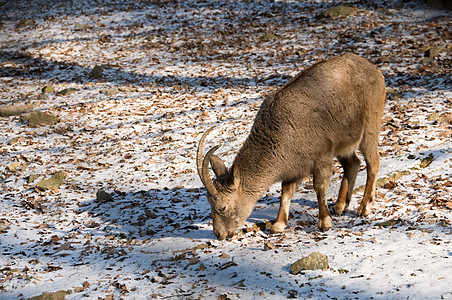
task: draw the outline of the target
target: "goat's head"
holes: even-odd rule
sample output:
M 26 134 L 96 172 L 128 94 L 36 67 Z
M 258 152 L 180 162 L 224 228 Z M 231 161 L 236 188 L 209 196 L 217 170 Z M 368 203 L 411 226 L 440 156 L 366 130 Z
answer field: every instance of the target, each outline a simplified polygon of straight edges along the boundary
M 207 191 L 207 196 L 211 209 L 211 214 L 213 221 L 213 228 L 215 236 L 220 240 L 227 238 L 231 238 L 234 234 L 235 230 L 245 222 L 251 211 L 248 207 L 246 199 L 246 195 L 243 195 L 240 183 L 239 175 L 237 169 L 233 167 L 228 171 L 223 161 L 213 153 L 220 147 L 216 146 L 210 149 L 203 158 L 202 150 L 205 139 L 208 134 L 213 128 L 209 128 L 203 135 L 199 143 L 197 153 L 197 167 L 199 176 Z M 212 180 L 209 174 L 209 163 L 215 173 L 216 179 Z

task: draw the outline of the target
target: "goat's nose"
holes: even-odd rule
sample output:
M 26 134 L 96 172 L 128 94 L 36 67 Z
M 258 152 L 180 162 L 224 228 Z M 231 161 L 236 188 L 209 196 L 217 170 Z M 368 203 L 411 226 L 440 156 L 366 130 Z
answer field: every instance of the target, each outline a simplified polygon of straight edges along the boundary
M 223 240 L 227 237 L 226 236 L 225 234 L 221 234 L 220 232 L 215 230 L 214 233 L 214 234 L 219 241 Z

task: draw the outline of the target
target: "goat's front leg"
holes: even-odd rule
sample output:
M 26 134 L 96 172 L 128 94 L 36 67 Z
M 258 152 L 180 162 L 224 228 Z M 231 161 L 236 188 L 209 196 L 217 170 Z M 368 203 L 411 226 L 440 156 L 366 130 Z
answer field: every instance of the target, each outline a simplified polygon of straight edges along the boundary
M 325 231 L 332 228 L 332 220 L 330 212 L 327 204 L 326 195 L 327 190 L 329 181 L 331 175 L 331 171 L 332 165 L 324 164 L 320 166 L 316 166 L 313 176 L 314 189 L 316 193 L 318 202 L 319 210 L 319 219 L 318 226 L 320 230 Z
M 271 233 L 278 233 L 283 232 L 287 225 L 288 219 L 289 211 L 291 200 L 295 192 L 296 186 L 296 182 L 284 183 L 283 181 L 282 186 L 282 192 L 280 201 L 280 205 L 277 218 L 275 222 L 271 228 Z

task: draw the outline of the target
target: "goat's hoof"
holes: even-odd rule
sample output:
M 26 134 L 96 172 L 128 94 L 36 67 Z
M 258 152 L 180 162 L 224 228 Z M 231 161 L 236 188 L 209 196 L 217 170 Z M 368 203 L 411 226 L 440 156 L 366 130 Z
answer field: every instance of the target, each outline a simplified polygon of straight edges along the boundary
M 282 222 L 277 222 L 273 224 L 270 230 L 271 233 L 273 234 L 278 233 L 282 233 L 286 227 L 286 224 Z
M 357 212 L 358 216 L 358 217 L 362 217 L 366 218 L 370 215 L 371 209 L 371 204 L 365 205 L 364 205 L 361 203 L 359 207 Z
M 332 222 L 332 218 L 329 216 L 319 219 L 318 228 L 322 231 L 326 231 L 332 228 L 333 227 Z
M 346 206 L 342 204 L 336 203 L 332 208 L 335 214 L 335 215 L 340 216 L 341 216 L 344 211 L 345 211 L 346 207 Z

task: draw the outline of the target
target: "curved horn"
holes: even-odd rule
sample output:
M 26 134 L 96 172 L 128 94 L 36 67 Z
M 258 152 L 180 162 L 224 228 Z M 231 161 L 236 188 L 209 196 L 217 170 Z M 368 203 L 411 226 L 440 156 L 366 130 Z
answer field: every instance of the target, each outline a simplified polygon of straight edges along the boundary
M 202 150 L 205 139 L 210 132 L 215 127 L 211 127 L 204 133 L 198 145 L 197 154 L 197 167 L 199 176 L 203 184 L 206 188 L 208 192 L 212 197 L 217 198 L 218 193 L 209 174 L 209 168 L 210 156 L 220 147 L 218 146 L 214 147 L 208 151 L 204 158 L 202 158 Z
M 208 130 L 204 132 L 198 145 L 197 151 L 197 155 L 196 159 L 197 165 L 198 174 L 203 184 L 205 185 L 203 176 L 202 171 L 203 156 L 202 151 L 204 143 L 205 140 L 207 136 L 214 128 L 215 127 L 212 127 L 208 129 Z
M 202 175 L 204 179 L 204 184 L 206 188 L 210 195 L 214 198 L 218 198 L 218 192 L 215 187 L 211 178 L 210 179 L 209 170 L 210 156 L 221 146 L 217 145 L 209 150 L 205 156 L 202 165 Z

